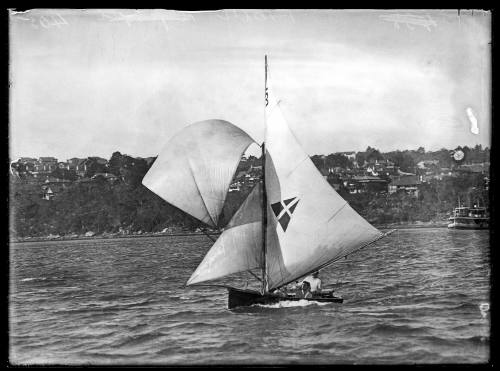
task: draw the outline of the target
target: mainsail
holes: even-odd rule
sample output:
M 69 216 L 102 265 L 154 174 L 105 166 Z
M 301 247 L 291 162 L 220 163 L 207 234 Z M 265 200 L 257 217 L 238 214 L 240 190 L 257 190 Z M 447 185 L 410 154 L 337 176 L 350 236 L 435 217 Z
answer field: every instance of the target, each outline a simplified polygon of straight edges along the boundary
M 278 103 L 268 84 L 266 91 L 266 163 L 265 174 L 268 205 L 267 209 L 266 264 L 267 277 L 270 290 L 292 281 L 326 265 L 380 238 L 383 234 L 372 226 L 350 207 L 325 180 L 316 168 L 306 153 L 302 149 L 286 123 Z
M 176 135 L 170 139 L 142 181 L 144 185 L 166 201 L 213 227 L 218 226 L 218 221 L 230 184 L 242 155 L 249 145 L 254 143 L 253 139 L 245 132 L 229 122 L 221 120 L 206 120 L 189 125 Z

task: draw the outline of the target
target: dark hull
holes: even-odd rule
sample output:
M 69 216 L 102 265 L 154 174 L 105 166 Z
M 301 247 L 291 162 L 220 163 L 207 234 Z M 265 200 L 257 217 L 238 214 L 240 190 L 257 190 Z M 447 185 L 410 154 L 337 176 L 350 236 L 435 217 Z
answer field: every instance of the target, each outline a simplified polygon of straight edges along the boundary
M 265 294 L 263 295 L 256 291 L 239 289 L 230 287 L 227 287 L 228 291 L 228 308 L 230 309 L 258 304 L 275 304 L 281 301 L 296 301 L 303 300 L 319 302 L 326 302 L 341 303 L 343 302 L 343 298 L 331 295 L 326 295 L 309 298 L 303 298 L 292 296 L 284 297 L 272 294 Z
M 448 228 L 453 229 L 489 229 L 489 219 L 483 218 L 450 218 L 451 223 L 448 226 Z
M 450 222 L 447 228 L 454 229 L 489 229 L 489 217 L 467 216 L 453 216 L 449 218 Z

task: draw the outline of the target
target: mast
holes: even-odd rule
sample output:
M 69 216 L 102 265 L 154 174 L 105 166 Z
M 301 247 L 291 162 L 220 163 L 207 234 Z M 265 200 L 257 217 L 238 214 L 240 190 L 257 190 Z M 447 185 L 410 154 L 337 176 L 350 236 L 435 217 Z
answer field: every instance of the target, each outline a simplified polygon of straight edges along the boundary
M 262 285 L 261 289 L 262 295 L 268 291 L 267 268 L 266 255 L 266 241 L 267 219 L 267 198 L 265 178 L 265 162 L 266 158 L 265 153 L 265 138 L 261 146 L 262 148 L 262 260 Z M 268 104 L 267 72 L 267 55 L 265 55 L 265 105 L 264 114 Z M 266 123 L 266 117 L 264 121 Z

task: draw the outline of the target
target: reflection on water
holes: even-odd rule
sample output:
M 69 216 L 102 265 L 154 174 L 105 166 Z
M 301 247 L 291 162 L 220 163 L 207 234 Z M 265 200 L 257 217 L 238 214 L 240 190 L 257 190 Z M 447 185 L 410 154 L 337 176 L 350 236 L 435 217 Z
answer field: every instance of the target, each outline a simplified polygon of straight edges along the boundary
M 322 272 L 323 282 L 339 283 L 337 292 L 344 297 L 344 304 L 319 304 L 299 303 L 251 307 L 228 311 L 226 289 L 214 287 L 184 287 L 185 283 L 211 245 L 211 241 L 202 236 L 43 242 L 11 244 L 10 303 L 10 361 L 17 364 L 190 364 L 377 363 L 476 363 L 488 361 L 490 330 L 489 305 L 489 231 L 458 231 L 439 228 L 400 230 L 380 242 L 338 262 Z M 225 282 L 242 287 L 249 281 L 248 277 L 236 276 Z

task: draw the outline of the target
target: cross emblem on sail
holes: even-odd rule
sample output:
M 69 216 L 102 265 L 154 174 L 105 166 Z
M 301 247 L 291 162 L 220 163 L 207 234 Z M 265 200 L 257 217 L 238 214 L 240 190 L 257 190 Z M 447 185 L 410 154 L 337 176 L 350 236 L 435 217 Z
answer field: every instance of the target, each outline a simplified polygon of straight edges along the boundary
M 271 207 L 280 224 L 285 232 L 291 219 L 293 213 L 298 203 L 298 198 L 294 197 L 285 200 L 281 202 L 278 202 L 271 204 Z

